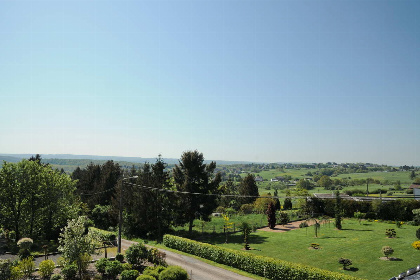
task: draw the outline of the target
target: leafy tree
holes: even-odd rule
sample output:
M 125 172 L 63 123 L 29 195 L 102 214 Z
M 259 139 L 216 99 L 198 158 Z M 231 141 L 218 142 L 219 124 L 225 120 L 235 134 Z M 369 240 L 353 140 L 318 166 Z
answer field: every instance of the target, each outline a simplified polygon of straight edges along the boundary
M 382 248 L 382 252 L 387 259 L 389 259 L 389 256 L 393 254 L 394 253 L 394 249 L 389 246 L 383 246 Z
M 84 272 L 83 269 L 85 267 L 86 255 L 89 256 L 94 253 L 96 248 L 98 248 L 101 244 L 98 238 L 93 231 L 87 231 L 87 226 L 89 221 L 86 216 L 81 216 L 76 219 L 70 220 L 68 224 L 60 235 L 59 244 L 58 250 L 62 252 L 62 256 L 67 264 L 76 263 L 80 279 L 81 277 L 81 280 Z
M 312 185 L 311 181 L 305 179 L 301 179 L 297 182 L 296 187 L 302 189 L 309 190 L 313 188 L 313 183 Z
M 228 232 L 230 228 L 231 230 L 233 223 L 234 222 L 230 222 L 230 220 L 229 216 L 225 215 L 223 215 L 224 223 L 223 229 L 225 234 L 226 240 L 225 238 L 225 243 L 228 243 Z
M 266 213 L 269 206 L 272 202 L 274 205 L 275 201 L 270 197 L 260 197 L 256 199 L 254 203 L 254 210 L 258 213 L 262 213 L 260 214 Z
M 344 258 L 340 258 L 338 262 L 342 265 L 343 265 L 343 270 L 347 270 L 347 267 L 351 265 L 352 265 L 352 261 L 349 259 Z
M 267 215 L 268 225 L 270 229 L 274 229 L 276 225 L 276 211 L 275 204 L 272 202 L 271 201 L 266 212 Z
M 16 242 L 22 236 L 38 237 L 49 240 L 59 235 L 59 231 L 66 223 L 68 219 L 76 216 L 79 209 L 79 202 L 74 194 L 75 188 L 75 183 L 69 176 L 51 168 L 40 164 L 36 161 L 23 160 L 18 163 L 4 163 L 0 171 L 0 225 L 7 228 L 12 227 L 16 234 Z
M 250 174 L 247 174 L 242 180 L 240 184 L 238 189 L 240 197 L 241 196 L 251 196 L 249 197 L 242 197 L 241 200 L 242 204 L 246 204 L 253 203 L 259 195 L 258 187 L 256 183 L 254 175 Z
M 329 188 L 330 190 L 333 184 L 333 182 L 329 176 L 325 175 L 324 175 L 319 179 L 318 184 L 319 186 L 324 188 L 325 189 L 329 190 Z
M 179 165 L 175 165 L 173 172 L 173 177 L 177 191 L 188 192 L 188 194 L 181 194 L 179 198 L 184 208 L 180 221 L 181 223 L 185 222 L 189 223 L 189 233 L 192 233 L 193 222 L 197 215 L 200 215 L 205 221 L 208 217 L 217 206 L 216 203 L 216 196 L 196 195 L 190 193 L 217 194 L 221 177 L 220 173 L 214 174 L 216 167 L 216 163 L 212 162 L 208 164 L 204 164 L 204 159 L 203 154 L 196 151 L 187 151 L 183 153 L 179 161 Z
M 281 211 L 280 213 L 279 211 L 279 218 L 278 220 L 279 224 L 283 225 L 284 226 L 290 222 L 290 220 L 289 215 L 285 212 Z

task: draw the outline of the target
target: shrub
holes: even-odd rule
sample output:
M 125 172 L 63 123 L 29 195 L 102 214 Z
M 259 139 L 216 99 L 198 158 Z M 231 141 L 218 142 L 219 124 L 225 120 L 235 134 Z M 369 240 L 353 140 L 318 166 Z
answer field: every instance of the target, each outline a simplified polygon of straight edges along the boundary
M 145 275 L 143 274 L 136 278 L 136 280 L 156 280 L 155 278 L 149 275 Z
M 118 275 L 119 274 L 123 271 L 123 268 L 121 263 L 117 261 L 109 261 L 106 266 L 105 271 L 105 272 L 111 279 L 115 279 Z
M 420 240 L 418 241 L 416 241 L 412 243 L 412 247 L 418 250 L 420 250 Z
M 419 227 L 416 231 L 416 236 L 420 241 L 420 229 Z
M 303 228 L 308 227 L 308 225 L 306 221 L 304 221 L 299 224 L 299 228 Z
M 320 245 L 316 243 L 311 243 L 311 247 L 315 249 L 319 249 Z
M 11 269 L 10 279 L 13 280 L 19 280 L 23 278 L 24 276 L 24 275 L 20 268 L 16 266 L 13 266 Z M 9 278 L 6 279 L 9 280 Z
M 11 264 L 9 260 L 6 260 L 0 259 L 0 280 L 7 280 L 11 278 L 11 268 L 12 268 Z
M 71 280 L 76 278 L 77 271 L 78 269 L 76 265 L 74 264 L 69 264 L 65 266 L 61 269 L 61 272 L 66 280 Z
M 99 273 L 104 274 L 105 272 L 105 271 L 107 264 L 110 261 L 106 258 L 102 258 L 100 259 L 95 263 L 95 267 Z
M 142 264 L 144 260 L 146 260 L 148 256 L 148 252 L 147 249 L 143 243 L 138 243 L 130 246 L 126 251 L 126 258 L 128 262 L 134 266 L 137 266 Z
M 50 280 L 62 280 L 62 276 L 58 274 L 55 274 L 51 276 Z
M 160 271 L 156 270 L 155 268 L 147 267 L 143 272 L 144 275 L 148 275 L 154 277 L 154 279 L 158 280 L 159 279 L 159 275 Z M 163 270 L 166 269 L 165 267 Z
M 188 275 L 186 271 L 180 267 L 178 266 L 169 266 L 168 268 L 161 272 L 159 276 L 159 280 L 188 280 Z
M 257 275 L 270 279 L 283 280 L 289 279 L 300 280 L 308 279 L 339 280 L 354 280 L 359 279 L 354 277 L 346 275 L 300 264 L 297 264 L 268 257 L 254 255 L 246 252 L 224 248 L 183 238 L 170 235 L 164 235 L 163 241 L 165 246 L 204 258 L 218 263 L 226 265 Z
M 396 233 L 395 229 L 386 229 L 385 235 L 389 238 L 394 238 L 396 237 Z
M 383 253 L 385 257 L 390 258 L 388 257 L 394 253 L 394 250 L 389 246 L 383 246 L 382 249 L 382 253 Z
M 21 238 L 17 243 L 18 246 L 23 249 L 27 249 L 29 250 L 33 244 L 33 240 L 30 238 Z
M 249 214 L 253 213 L 254 209 L 254 205 L 252 204 L 242 204 L 240 208 L 240 212 L 243 214 Z
M 127 270 L 132 270 L 132 265 L 128 263 L 122 263 L 122 266 L 124 271 Z
M 139 272 L 136 270 L 126 270 L 121 273 L 121 278 L 119 279 L 124 280 L 137 280 L 135 279 L 139 276 Z
M 33 260 L 33 257 L 29 257 L 27 258 L 22 260 L 18 262 L 18 267 L 23 273 L 24 277 L 29 278 L 30 278 L 35 269 L 35 264 Z
M 120 253 L 117 253 L 115 257 L 116 260 L 120 262 L 123 262 L 124 260 L 124 255 Z
M 102 242 L 107 241 L 115 241 L 116 237 L 116 233 L 114 232 L 103 230 L 93 227 L 89 227 L 89 232 L 97 236 Z
M 25 248 L 23 248 L 19 250 L 18 255 L 20 260 L 26 259 L 27 258 L 31 256 L 31 254 L 29 250 Z
M 39 272 L 42 278 L 47 279 L 51 276 L 55 268 L 55 264 L 54 261 L 50 260 L 43 260 L 39 265 Z
M 401 228 L 404 223 L 405 222 L 400 221 L 396 221 L 395 223 L 397 227 L 397 228 Z
M 165 262 L 166 254 L 163 252 L 162 252 L 155 248 L 151 248 L 148 252 L 148 261 L 156 265 L 162 265 L 166 266 L 166 260 Z
M 349 259 L 344 258 L 340 258 L 338 262 L 339 262 L 339 264 L 343 265 L 343 269 L 346 270 L 348 266 L 352 265 L 352 261 Z

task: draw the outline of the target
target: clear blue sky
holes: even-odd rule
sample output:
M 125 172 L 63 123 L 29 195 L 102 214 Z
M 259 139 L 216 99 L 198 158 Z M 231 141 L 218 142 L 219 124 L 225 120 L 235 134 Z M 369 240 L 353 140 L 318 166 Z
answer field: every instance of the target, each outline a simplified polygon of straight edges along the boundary
M 420 165 L 420 1 L 395 0 L 269 1 L 216 1 L 120 1 L 38 1 L 0 0 L 0 153 L 61 153 L 153 157 L 161 153 L 163 157 L 179 158 L 184 150 L 198 149 L 208 159 L 239 160 L 267 162 L 287 161 L 302 162 L 372 162 L 376 163 Z

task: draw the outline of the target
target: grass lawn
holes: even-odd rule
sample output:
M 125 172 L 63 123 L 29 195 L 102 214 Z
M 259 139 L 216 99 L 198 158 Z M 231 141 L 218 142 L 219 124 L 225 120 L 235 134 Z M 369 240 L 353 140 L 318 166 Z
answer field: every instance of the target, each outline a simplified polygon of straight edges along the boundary
M 258 231 L 252 234 L 251 241 L 251 253 L 272 257 L 292 262 L 305 264 L 332 271 L 339 272 L 366 279 L 387 279 L 420 264 L 420 252 L 410 246 L 416 240 L 415 231 L 417 227 L 405 225 L 399 229 L 393 224 L 378 222 L 365 222 L 360 225 L 356 219 L 343 220 L 343 230 L 335 230 L 333 224 L 321 226 L 320 237 L 314 238 L 314 227 L 298 229 L 286 232 L 272 232 Z M 239 232 L 230 236 L 228 244 L 224 244 L 224 236 L 220 234 L 216 236 L 201 236 L 200 241 L 206 242 L 233 249 L 241 250 L 243 238 Z M 401 259 L 397 261 L 386 261 L 378 259 L 382 256 L 381 247 L 390 245 L 394 250 L 393 257 Z M 338 262 L 339 257 L 352 259 L 353 263 L 351 271 L 342 271 Z M 394 228 L 397 233 L 397 238 L 386 238 L 385 233 L 386 228 Z M 320 244 L 321 249 L 315 250 L 309 249 L 311 242 Z

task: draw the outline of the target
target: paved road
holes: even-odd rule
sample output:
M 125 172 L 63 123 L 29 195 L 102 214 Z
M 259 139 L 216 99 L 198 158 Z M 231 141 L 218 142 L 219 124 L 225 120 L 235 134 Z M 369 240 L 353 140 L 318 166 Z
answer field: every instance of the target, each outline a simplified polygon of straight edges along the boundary
M 165 250 L 158 248 L 160 250 L 166 253 L 166 262 L 171 265 L 177 265 L 182 267 L 186 269 L 192 280 L 248 280 L 252 279 L 224 269 L 210 265 L 194 258 L 183 255 L 177 254 L 170 251 Z M 135 242 L 122 239 L 122 248 L 126 249 Z

